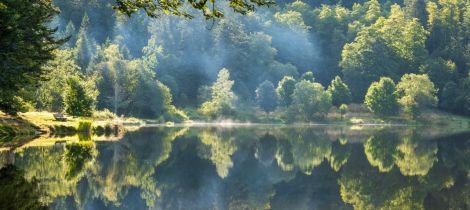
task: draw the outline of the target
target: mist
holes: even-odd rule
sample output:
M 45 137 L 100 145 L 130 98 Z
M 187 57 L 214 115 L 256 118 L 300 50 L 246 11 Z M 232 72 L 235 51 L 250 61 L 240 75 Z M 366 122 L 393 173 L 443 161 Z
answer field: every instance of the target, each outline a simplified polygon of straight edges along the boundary
M 316 71 L 320 50 L 317 46 L 313 33 L 308 31 L 291 28 L 286 24 L 276 21 L 274 14 L 280 11 L 279 7 L 263 8 L 256 12 L 246 15 L 241 15 L 233 12 L 225 5 L 219 5 L 225 15 L 224 19 L 207 20 L 195 14 L 195 19 L 171 16 L 163 16 L 155 19 L 147 17 L 143 12 L 128 17 L 117 12 L 109 13 L 109 6 L 83 12 L 81 16 L 88 15 L 90 24 L 86 32 L 91 45 L 103 45 L 111 43 L 119 45 L 119 49 L 126 59 L 140 59 L 143 55 L 142 50 L 150 44 L 156 45 L 161 51 L 156 54 L 157 64 L 152 70 L 157 74 L 156 78 L 171 89 L 174 101 L 177 106 L 198 106 L 198 91 L 200 87 L 209 85 L 215 80 L 220 69 L 225 68 L 229 69 L 232 78 L 235 82 L 234 91 L 243 101 L 253 101 L 256 87 L 263 81 L 268 80 L 276 85 L 283 76 L 292 76 L 296 77 L 307 71 Z M 77 33 L 80 29 L 80 23 L 77 17 L 71 18 L 70 14 L 63 14 L 69 10 L 62 9 L 55 22 L 60 30 L 65 31 L 68 24 L 72 23 Z M 103 22 L 97 18 L 104 18 L 114 21 L 113 27 L 108 27 L 109 23 L 104 24 L 105 28 L 96 26 Z M 72 40 L 76 40 L 76 35 L 72 33 Z M 93 52 L 95 47 L 89 46 Z M 103 17 L 106 13 L 110 17 Z

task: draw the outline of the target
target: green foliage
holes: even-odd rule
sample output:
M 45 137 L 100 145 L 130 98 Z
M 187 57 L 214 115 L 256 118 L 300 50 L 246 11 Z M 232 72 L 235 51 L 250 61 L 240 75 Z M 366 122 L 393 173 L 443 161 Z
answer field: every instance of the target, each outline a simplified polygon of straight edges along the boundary
M 345 118 L 344 117 L 344 116 L 348 110 L 348 106 L 345 104 L 341 104 L 339 107 L 339 111 L 341 115 L 341 119 Z
M 53 6 L 51 1 L 46 1 L 24 0 L 26 1 L 2 1 L 0 9 L 0 24 L 1 28 L 0 37 L 0 59 L 2 63 L 0 67 L 0 110 L 10 114 L 14 114 L 22 108 L 21 101 L 16 97 L 20 97 L 19 91 L 27 87 L 37 85 L 38 81 L 42 80 L 47 71 L 41 67 L 49 60 L 53 58 L 53 50 L 64 41 L 55 39 L 54 34 L 56 30 L 49 27 L 49 23 L 58 12 Z
M 235 12 L 242 14 L 246 14 L 249 12 L 254 11 L 256 6 L 270 6 L 275 4 L 275 2 L 270 0 L 251 0 L 247 1 L 239 0 L 233 0 L 211 1 L 210 3 L 206 1 L 195 2 L 190 0 L 186 4 L 186 0 L 170 1 L 166 1 L 162 2 L 151 0 L 136 1 L 132 0 L 117 0 L 114 8 L 128 15 L 129 16 L 141 9 L 145 11 L 148 16 L 153 17 L 158 17 L 162 15 L 170 15 L 181 16 L 189 18 L 193 18 L 193 15 L 186 11 L 183 6 L 189 4 L 192 8 L 201 12 L 206 19 L 211 19 L 220 18 L 225 15 L 217 8 L 216 3 L 219 2 L 227 3 Z
M 397 85 L 397 93 L 399 98 L 399 102 L 403 108 L 405 112 L 410 114 L 412 117 L 416 117 L 423 109 L 436 107 L 438 100 L 436 95 L 437 91 L 433 84 L 427 75 L 405 74 Z
M 378 82 L 373 82 L 370 86 L 365 97 L 364 103 L 371 112 L 380 116 L 391 116 L 397 114 L 399 110 L 398 98 L 397 97 L 395 83 L 391 79 L 386 77 L 382 77 Z
M 294 91 L 296 82 L 294 78 L 289 76 L 285 76 L 278 84 L 277 89 L 276 87 L 276 92 L 278 96 L 280 106 L 281 105 L 287 107 L 292 103 L 292 95 Z
M 267 113 L 272 112 L 275 110 L 278 104 L 278 100 L 276 92 L 272 83 L 272 82 L 268 81 L 264 81 L 264 82 L 260 84 L 256 91 L 256 99 L 259 106 Z
M 415 72 L 427 55 L 425 44 L 427 32 L 419 23 L 416 19 L 406 19 L 402 10 L 397 4 L 391 7 L 390 15 L 386 18 L 381 17 L 371 26 L 363 28 L 358 34 L 354 42 L 345 45 L 342 52 L 342 59 L 340 63 L 346 83 L 353 90 L 352 94 L 355 101 L 359 101 L 363 98 L 370 83 L 377 80 L 381 77 L 390 77 L 397 80 L 405 73 Z
M 235 81 L 229 80 L 230 75 L 229 70 L 224 68 L 219 71 L 217 79 L 211 88 L 211 100 L 203 103 L 199 110 L 203 115 L 208 116 L 212 118 L 219 116 L 229 116 L 233 114 L 234 110 L 233 105 L 236 97 L 232 90 L 232 85 L 233 87 Z
M 81 67 L 82 72 L 85 72 L 87 68 L 90 61 L 92 55 L 90 41 L 88 37 L 88 29 L 90 20 L 89 19 L 88 15 L 85 13 L 82 20 L 77 39 L 75 52 L 76 60 L 77 64 Z
M 331 94 L 332 100 L 333 105 L 338 106 L 342 104 L 348 104 L 350 103 L 352 98 L 351 93 L 348 86 L 344 83 L 343 82 L 339 76 L 336 76 L 334 80 L 333 80 L 328 88 L 328 92 Z
M 90 93 L 90 89 L 87 90 L 86 84 L 78 77 L 76 76 L 74 77 L 70 77 L 66 82 L 65 95 L 64 100 L 65 108 L 65 112 L 70 115 L 75 116 L 81 116 L 88 117 L 92 116 L 95 104 L 96 96 Z
M 39 83 L 39 87 L 35 92 L 35 98 L 36 103 L 35 107 L 40 110 L 44 110 L 56 112 L 62 112 L 64 109 L 64 86 L 67 82 L 67 78 L 71 76 L 78 76 L 80 67 L 76 64 L 73 58 L 73 50 L 67 48 L 63 49 L 54 51 L 55 58 L 47 63 L 44 67 L 50 73 L 46 76 L 48 81 L 42 81 Z
M 434 59 L 428 59 L 423 66 L 420 67 L 420 72 L 423 73 L 427 74 L 431 80 L 436 86 L 437 88 L 442 89 L 446 83 L 454 80 L 456 76 L 457 70 L 456 64 L 453 61 L 449 60 L 445 60 L 442 58 L 438 58 Z
M 446 83 L 441 92 L 440 101 L 440 107 L 441 107 L 446 110 L 453 111 L 457 111 L 458 109 L 458 105 L 456 101 L 459 97 L 461 91 L 456 83 L 451 81 Z
M 306 80 L 302 80 L 295 85 L 295 89 L 292 95 L 292 103 L 289 108 L 288 114 L 295 118 L 306 121 L 311 121 L 319 118 L 323 118 L 332 106 L 331 101 L 331 97 L 329 93 L 325 90 L 321 84 L 317 83 L 310 82 Z

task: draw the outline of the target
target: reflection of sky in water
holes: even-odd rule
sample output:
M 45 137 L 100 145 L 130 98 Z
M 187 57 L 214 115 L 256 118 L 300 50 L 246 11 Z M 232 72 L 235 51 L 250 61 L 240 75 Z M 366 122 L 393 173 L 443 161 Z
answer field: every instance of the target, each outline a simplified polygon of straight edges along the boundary
M 18 171 L 15 179 L 25 179 L 19 183 L 33 195 L 29 199 L 55 209 L 276 209 L 453 209 L 470 208 L 470 142 L 467 134 L 444 135 L 435 130 L 398 128 L 378 129 L 355 129 L 335 127 L 304 128 L 274 127 L 241 127 L 234 128 L 146 128 L 126 134 L 121 140 L 51 144 L 31 144 L 14 152 L 2 151 L 1 158 L 10 160 Z M 8 188 L 11 177 L 3 176 L 0 181 L 8 192 L 2 191 L 2 198 L 18 201 L 14 196 L 18 187 Z M 8 174 L 13 170 L 9 167 L 4 169 L 0 174 Z M 11 208 L 21 207 L 21 202 Z

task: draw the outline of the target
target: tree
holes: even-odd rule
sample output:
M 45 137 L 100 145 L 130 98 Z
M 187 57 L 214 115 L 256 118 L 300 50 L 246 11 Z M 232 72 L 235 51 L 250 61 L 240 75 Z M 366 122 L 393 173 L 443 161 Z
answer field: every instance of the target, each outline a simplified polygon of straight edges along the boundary
M 324 90 L 322 84 L 310 82 L 304 79 L 295 85 L 295 89 L 292 95 L 293 100 L 288 113 L 294 115 L 291 117 L 296 117 L 302 120 L 310 121 L 320 117 L 321 119 L 328 112 L 332 105 L 331 102 L 331 97 L 328 92 Z
M 88 29 L 90 20 L 89 19 L 87 14 L 85 13 L 82 20 L 77 39 L 76 46 L 76 59 L 77 63 L 81 68 L 82 72 L 85 72 L 86 68 L 87 68 L 91 58 L 92 54 L 90 42 L 88 36 Z
M 55 58 L 47 63 L 44 67 L 49 73 L 46 77 L 47 77 L 47 81 L 40 81 L 39 86 L 34 92 L 35 101 L 36 101 L 35 107 L 40 110 L 43 110 L 55 112 L 62 112 L 64 109 L 64 91 L 63 86 L 68 77 L 73 76 L 78 76 L 80 72 L 80 69 L 73 58 L 73 51 L 68 48 L 59 50 L 55 50 L 54 53 Z
M 427 14 L 428 16 L 426 9 L 426 0 L 404 0 L 404 4 L 405 8 L 404 8 L 407 18 L 417 18 L 420 22 L 421 24 L 425 25 L 427 21 Z
M 346 113 L 348 109 L 348 106 L 345 104 L 341 104 L 339 108 L 339 111 L 341 115 L 341 120 L 343 120 L 344 116 Z
M 276 88 L 276 92 L 278 96 L 280 106 L 281 105 L 287 107 L 292 103 L 292 95 L 294 91 L 296 82 L 294 78 L 290 76 L 286 76 L 278 83 L 278 87 Z
M 79 77 L 75 76 L 71 77 L 67 80 L 67 85 L 66 87 L 64 100 L 65 108 L 66 113 L 73 116 L 81 116 L 88 117 L 92 116 L 95 104 L 95 99 L 86 89 L 85 85 L 81 82 Z
M 303 73 L 300 79 L 301 80 L 306 80 L 312 82 L 316 81 L 315 80 L 313 73 L 311 71 L 307 71 L 309 72 L 305 72 L 304 75 Z
M 336 76 L 334 80 L 333 80 L 328 88 L 328 92 L 331 94 L 332 100 L 333 105 L 338 106 L 342 104 L 349 104 L 351 101 L 352 96 L 348 86 L 344 83 L 343 82 L 339 76 Z
M 437 57 L 439 58 L 433 58 L 426 60 L 426 61 L 423 66 L 420 67 L 420 72 L 424 74 L 424 73 L 428 75 L 430 80 L 438 87 L 436 88 L 442 89 L 446 83 L 452 81 L 456 78 L 457 70 L 456 64 L 453 61 L 449 60 L 444 60 L 443 58 Z
M 268 113 L 274 111 L 276 108 L 278 104 L 278 100 L 276 92 L 272 83 L 272 82 L 266 80 L 262 83 L 259 86 L 256 90 L 256 100 L 258 104 L 264 111 Z
M 131 14 L 136 13 L 139 9 L 143 9 L 149 17 L 158 17 L 163 14 L 168 15 L 183 16 L 191 19 L 194 15 L 188 13 L 183 6 L 187 5 L 186 0 L 170 1 L 164 1 L 164 2 L 152 0 L 143 0 L 139 1 L 131 0 L 117 0 L 114 8 L 130 16 Z M 217 3 L 225 2 L 236 12 L 242 14 L 246 14 L 251 11 L 255 10 L 256 6 L 270 6 L 275 4 L 275 2 L 270 0 L 222 0 L 217 1 L 215 0 L 209 2 L 205 1 L 193 2 L 195 1 L 188 0 L 190 6 L 191 6 L 196 10 L 201 11 L 206 19 L 211 19 L 220 18 L 225 15 L 216 7 Z
M 219 115 L 231 115 L 233 112 L 233 104 L 236 98 L 236 97 L 232 90 L 232 86 L 234 85 L 234 81 L 229 79 L 230 73 L 228 69 L 223 68 L 219 71 L 217 81 L 211 86 L 211 100 L 204 102 L 201 106 L 199 110 L 203 115 L 209 116 L 213 118 L 217 117 Z
M 370 111 L 377 115 L 384 116 L 390 116 L 398 113 L 399 109 L 398 101 L 397 99 L 395 83 L 389 78 L 385 77 L 381 77 L 378 82 L 373 82 L 370 86 L 365 97 L 364 103 Z
M 406 19 L 403 11 L 397 4 L 391 7 L 390 15 L 386 18 L 381 17 L 372 25 L 368 27 L 364 27 L 358 34 L 354 42 L 345 45 L 342 52 L 342 59 L 340 63 L 345 81 L 353 92 L 352 93 L 354 101 L 361 101 L 366 93 L 368 87 L 373 81 L 377 81 L 381 77 L 389 77 L 397 81 L 403 74 L 408 73 L 416 72 L 419 67 L 428 54 L 425 45 L 427 32 L 423 26 L 415 19 Z
M 0 66 L 0 110 L 14 115 L 21 107 L 19 96 L 19 91 L 24 88 L 30 86 L 36 86 L 47 72 L 42 66 L 48 61 L 53 58 L 53 52 L 65 40 L 58 40 L 53 36 L 57 29 L 50 29 L 49 24 L 58 12 L 53 6 L 51 1 L 23 0 L 25 1 L 2 1 L 0 4 L 0 25 L 2 29 L 0 31 L 0 59 L 2 63 Z
M 405 112 L 411 114 L 412 117 L 416 117 L 422 109 L 436 107 L 438 100 L 436 95 L 437 91 L 434 85 L 426 74 L 422 75 L 412 74 L 406 74 L 402 76 L 401 81 L 397 85 L 397 93 L 399 98 L 399 102 L 403 108 Z
M 460 92 L 458 85 L 454 82 L 450 82 L 446 83 L 440 94 L 440 107 L 444 109 L 449 111 L 454 112 L 458 110 L 458 105 L 455 100 L 459 97 L 459 90 Z

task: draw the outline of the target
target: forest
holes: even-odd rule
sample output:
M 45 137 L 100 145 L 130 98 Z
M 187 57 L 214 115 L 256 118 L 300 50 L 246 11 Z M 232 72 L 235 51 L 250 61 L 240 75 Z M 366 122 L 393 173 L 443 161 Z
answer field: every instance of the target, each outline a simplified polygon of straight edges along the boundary
M 399 117 L 415 119 L 428 109 L 466 116 L 470 115 L 470 2 L 463 0 L 383 0 L 327 1 L 323 0 L 301 1 L 217 1 L 211 5 L 206 5 L 206 1 L 178 1 L 153 7 L 133 1 L 95 0 L 1 0 L 0 5 L 0 69 L 0 110 L 11 115 L 29 111 L 44 111 L 87 117 L 98 111 L 106 110 L 116 115 L 175 122 L 194 120 L 236 119 L 249 121 L 263 116 L 275 121 L 279 119 L 285 122 L 309 122 L 327 119 L 332 112 L 342 117 L 345 113 L 363 109 L 380 118 Z

